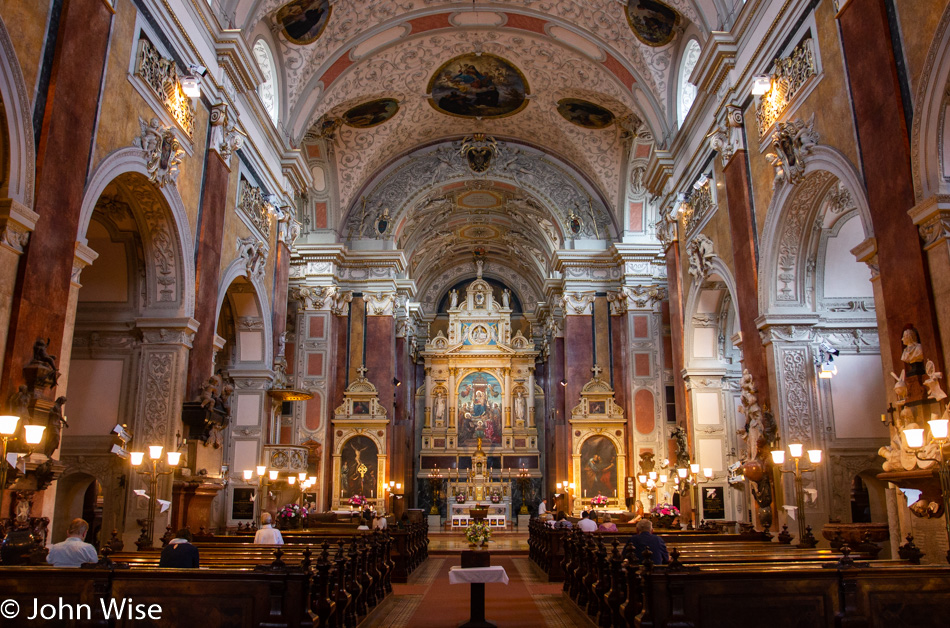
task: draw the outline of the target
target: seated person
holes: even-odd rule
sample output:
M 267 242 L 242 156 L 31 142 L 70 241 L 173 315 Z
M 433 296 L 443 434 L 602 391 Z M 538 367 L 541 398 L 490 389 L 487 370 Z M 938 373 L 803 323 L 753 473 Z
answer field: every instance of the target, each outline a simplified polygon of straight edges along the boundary
M 564 511 L 559 511 L 557 515 L 557 519 L 553 527 L 556 529 L 571 529 L 573 526 L 572 522 L 568 520 Z
M 547 498 L 542 499 L 538 506 L 538 517 L 544 520 L 546 519 L 547 509 Z
M 379 515 L 373 520 L 373 529 L 383 530 L 387 529 L 388 523 L 385 516 Z
M 89 527 L 87 522 L 80 518 L 75 518 L 69 525 L 67 529 L 67 539 L 51 546 L 47 558 L 47 562 L 56 567 L 64 567 L 77 568 L 86 563 L 97 563 L 99 559 L 96 548 L 91 544 L 83 542 Z
M 254 542 L 256 544 L 280 545 L 284 544 L 281 533 L 271 525 L 272 521 L 272 515 L 265 511 L 261 516 L 262 527 L 256 532 Z
M 598 531 L 605 532 L 618 532 L 616 524 L 612 522 L 612 517 L 608 512 L 604 518 L 603 523 L 598 527 Z
M 597 526 L 596 522 L 590 519 L 590 513 L 586 510 L 582 512 L 582 516 L 581 520 L 577 524 L 580 529 L 584 532 L 593 532 L 597 531 Z
M 176 533 L 176 537 L 169 541 L 168 545 L 162 550 L 159 565 L 159 567 L 172 568 L 199 568 L 199 552 L 198 548 L 192 545 L 193 537 L 192 533 L 186 528 L 182 528 Z
M 648 519 L 642 519 L 636 523 L 638 533 L 632 536 L 630 541 L 638 558 L 643 561 L 643 551 L 648 548 L 651 553 L 651 559 L 654 564 L 660 565 L 669 563 L 669 555 L 664 540 L 652 532 L 653 527 L 652 522 Z

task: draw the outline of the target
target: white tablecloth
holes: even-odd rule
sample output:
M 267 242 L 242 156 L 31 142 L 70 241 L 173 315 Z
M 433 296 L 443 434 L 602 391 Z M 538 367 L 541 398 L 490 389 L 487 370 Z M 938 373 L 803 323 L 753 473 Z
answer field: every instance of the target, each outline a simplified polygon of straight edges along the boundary
M 450 570 L 449 575 L 449 580 L 450 584 L 480 583 L 489 583 L 500 582 L 508 585 L 509 579 L 503 566 L 496 566 L 472 568 L 462 568 L 454 565 Z

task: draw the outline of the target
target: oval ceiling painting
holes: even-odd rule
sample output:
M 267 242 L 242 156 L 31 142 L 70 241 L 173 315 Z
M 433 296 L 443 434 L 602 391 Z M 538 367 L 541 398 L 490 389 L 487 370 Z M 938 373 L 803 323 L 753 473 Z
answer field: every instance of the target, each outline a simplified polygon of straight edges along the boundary
M 602 129 L 610 125 L 615 120 L 612 112 L 594 103 L 580 99 L 566 98 L 558 101 L 557 110 L 563 118 L 572 123 L 590 129 Z
M 280 8 L 276 13 L 276 21 L 285 36 L 290 42 L 301 45 L 309 44 L 317 40 L 321 35 L 327 24 L 331 11 L 328 0 L 293 0 Z
M 392 118 L 398 112 L 399 106 L 397 99 L 385 98 L 371 101 L 358 105 L 345 112 L 342 117 L 344 123 L 351 127 L 364 129 L 376 126 Z
M 640 41 L 650 46 L 656 47 L 663 46 L 671 42 L 674 37 L 681 18 L 678 12 L 664 3 L 657 0 L 629 0 L 626 9 L 626 14 L 631 30 Z
M 495 55 L 470 53 L 455 58 L 442 65 L 431 78 L 427 90 L 430 96 L 430 104 L 439 111 L 455 116 L 483 118 L 501 118 L 516 113 L 527 105 L 528 85 L 522 73 L 509 62 Z

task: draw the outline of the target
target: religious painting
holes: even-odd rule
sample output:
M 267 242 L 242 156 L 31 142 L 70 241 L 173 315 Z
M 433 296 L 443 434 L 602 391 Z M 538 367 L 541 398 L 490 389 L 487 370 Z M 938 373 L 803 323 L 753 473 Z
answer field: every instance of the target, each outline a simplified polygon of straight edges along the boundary
M 480 437 L 484 446 L 500 445 L 502 441 L 502 387 L 493 375 L 481 372 L 475 372 L 464 377 L 458 387 L 459 446 L 476 446 Z
M 370 401 L 353 401 L 353 415 L 366 415 L 370 414 Z
M 528 85 L 522 73 L 509 62 L 495 55 L 470 53 L 455 58 L 442 65 L 434 74 L 429 83 L 427 90 L 430 96 L 430 104 L 441 112 L 460 117 L 499 118 L 517 113 L 527 105 Z
M 581 486 L 583 498 L 589 498 L 600 494 L 610 497 L 614 497 L 617 489 L 617 454 L 615 444 L 608 438 L 601 435 L 594 435 L 584 441 L 581 447 L 582 481 Z
M 579 126 L 591 129 L 604 129 L 615 120 L 612 112 L 598 105 L 588 101 L 571 98 L 566 98 L 558 101 L 557 106 L 558 113 L 566 120 Z
M 589 404 L 589 414 L 606 414 L 606 401 L 590 401 Z
M 627 18 L 631 29 L 637 38 L 646 45 L 654 47 L 664 46 L 672 41 L 675 36 L 677 27 L 681 20 L 679 13 L 669 6 L 658 0 L 629 0 L 626 9 Z
M 366 436 L 358 435 L 349 439 L 342 447 L 340 473 L 340 496 L 343 501 L 355 495 L 361 495 L 368 498 L 374 498 L 376 485 L 378 465 L 378 450 L 374 441 Z
M 327 24 L 331 11 L 329 0 L 293 0 L 276 11 L 276 21 L 286 38 L 294 44 L 305 45 L 316 41 L 322 34 Z
M 390 98 L 384 98 L 371 101 L 358 105 L 350 109 L 343 114 L 342 118 L 345 124 L 352 127 L 361 129 L 370 128 L 379 125 L 393 117 L 398 111 L 399 105 L 397 100 Z

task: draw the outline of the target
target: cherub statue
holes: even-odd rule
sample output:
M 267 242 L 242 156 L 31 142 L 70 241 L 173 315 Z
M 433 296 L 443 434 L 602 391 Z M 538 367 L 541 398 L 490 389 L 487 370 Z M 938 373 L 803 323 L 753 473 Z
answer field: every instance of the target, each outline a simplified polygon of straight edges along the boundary
M 899 378 L 894 372 L 890 373 L 896 382 L 893 388 L 897 398 L 896 405 L 901 406 L 905 405 L 908 392 L 908 386 L 906 380 L 906 370 L 902 370 Z
M 33 347 L 33 356 L 31 364 L 40 364 L 46 366 L 52 370 L 51 382 L 54 387 L 57 383 L 59 373 L 55 364 L 56 356 L 51 356 L 47 351 L 49 340 L 44 341 L 42 338 L 37 338 Z
M 936 371 L 936 368 L 932 360 L 927 360 L 925 368 L 927 376 L 923 383 L 927 390 L 929 397 L 939 402 L 946 398 L 947 394 L 943 391 L 938 381 L 942 378 L 942 373 Z
M 209 410 L 213 408 L 215 404 L 215 395 L 217 391 L 214 379 L 212 378 L 201 385 L 201 391 L 196 401 L 200 402 L 202 409 Z

